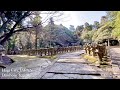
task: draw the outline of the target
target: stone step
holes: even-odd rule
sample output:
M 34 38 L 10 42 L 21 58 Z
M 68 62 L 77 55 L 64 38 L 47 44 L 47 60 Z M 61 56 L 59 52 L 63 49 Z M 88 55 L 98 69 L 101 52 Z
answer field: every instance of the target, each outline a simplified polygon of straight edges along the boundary
M 41 79 L 104 79 L 104 78 L 100 76 L 90 75 L 86 75 L 72 74 L 58 74 L 50 73 L 46 73 L 44 77 Z

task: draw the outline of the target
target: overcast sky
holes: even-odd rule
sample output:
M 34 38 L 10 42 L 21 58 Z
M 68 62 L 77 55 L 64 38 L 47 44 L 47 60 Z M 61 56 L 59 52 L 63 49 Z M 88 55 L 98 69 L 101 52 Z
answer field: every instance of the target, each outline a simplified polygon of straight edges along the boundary
M 69 27 L 69 25 L 74 25 L 75 27 L 79 25 L 82 25 L 86 22 L 90 23 L 88 24 L 93 24 L 94 21 L 99 21 L 100 23 L 101 16 L 107 15 L 106 14 L 106 12 L 104 11 L 64 11 L 64 15 L 66 18 L 62 20 L 54 22 L 56 23 L 54 24 L 62 24 L 67 27 Z M 43 15 L 42 17 L 44 17 Z

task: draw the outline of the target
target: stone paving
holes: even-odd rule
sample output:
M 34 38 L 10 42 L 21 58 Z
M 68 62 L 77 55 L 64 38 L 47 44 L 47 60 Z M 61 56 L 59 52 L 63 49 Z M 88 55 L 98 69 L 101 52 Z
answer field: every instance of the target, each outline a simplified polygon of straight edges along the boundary
M 33 79 L 38 78 L 37 75 L 42 76 L 42 70 L 43 72 L 46 68 L 47 67 L 51 65 L 52 63 L 50 60 L 46 59 L 41 59 L 39 60 L 35 60 L 16 62 L 12 64 L 6 68 L 4 69 L 0 69 L 0 78 L 3 79 Z
M 82 54 L 86 51 L 82 50 L 78 52 L 75 52 L 63 54 L 58 56 L 58 59 L 57 59 L 53 61 L 47 59 L 43 59 L 27 61 L 16 62 L 4 69 L 1 69 L 0 74 L 0 78 L 3 79 L 113 79 L 112 71 L 111 67 L 103 68 L 105 69 L 99 68 L 91 64 L 84 59 L 82 58 L 81 54 Z
M 112 74 L 110 70 L 112 69 L 110 67 L 109 70 L 110 68 L 109 72 L 107 69 L 107 71 L 103 69 L 97 67 L 89 64 L 89 63 L 80 56 L 80 54 L 84 52 L 85 51 L 81 51 L 81 52 L 68 53 L 60 56 L 59 60 L 50 68 L 48 72 L 46 72 L 46 74 L 41 78 L 44 79 L 112 79 Z
M 120 79 L 120 47 L 115 47 L 117 48 L 110 48 L 109 52 L 111 60 L 112 60 L 112 65 L 113 73 L 113 77 L 117 79 Z

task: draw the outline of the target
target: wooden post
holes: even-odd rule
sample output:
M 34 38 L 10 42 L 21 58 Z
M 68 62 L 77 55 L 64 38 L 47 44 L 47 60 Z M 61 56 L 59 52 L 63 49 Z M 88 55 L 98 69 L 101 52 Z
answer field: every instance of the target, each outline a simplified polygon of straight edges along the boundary
M 47 49 L 44 49 L 45 53 L 45 57 L 47 54 Z
M 96 48 L 93 46 L 92 45 L 91 50 L 92 56 L 95 56 L 95 52 Z
M 50 48 L 48 48 L 48 56 L 50 56 Z
M 40 56 L 42 56 L 42 48 L 40 51 Z
M 108 38 L 108 48 L 110 46 L 110 42 Z
M 53 55 L 53 50 L 54 52 L 53 48 L 50 48 L 51 56 Z
M 64 48 L 62 47 L 61 51 L 62 49 L 62 53 L 64 53 Z
M 54 48 L 54 55 L 56 55 L 56 48 Z

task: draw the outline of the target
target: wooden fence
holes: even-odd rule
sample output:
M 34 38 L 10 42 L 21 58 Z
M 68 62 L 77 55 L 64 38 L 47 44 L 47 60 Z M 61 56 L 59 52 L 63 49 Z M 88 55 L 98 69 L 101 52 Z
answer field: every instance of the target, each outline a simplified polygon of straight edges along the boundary
M 28 50 L 20 51 L 20 54 L 23 55 L 34 55 L 47 56 L 47 55 L 50 56 L 54 55 L 68 52 L 72 52 L 81 50 L 81 47 L 79 46 L 70 46 L 72 47 L 67 47 L 53 48 L 43 48 L 36 50 Z

